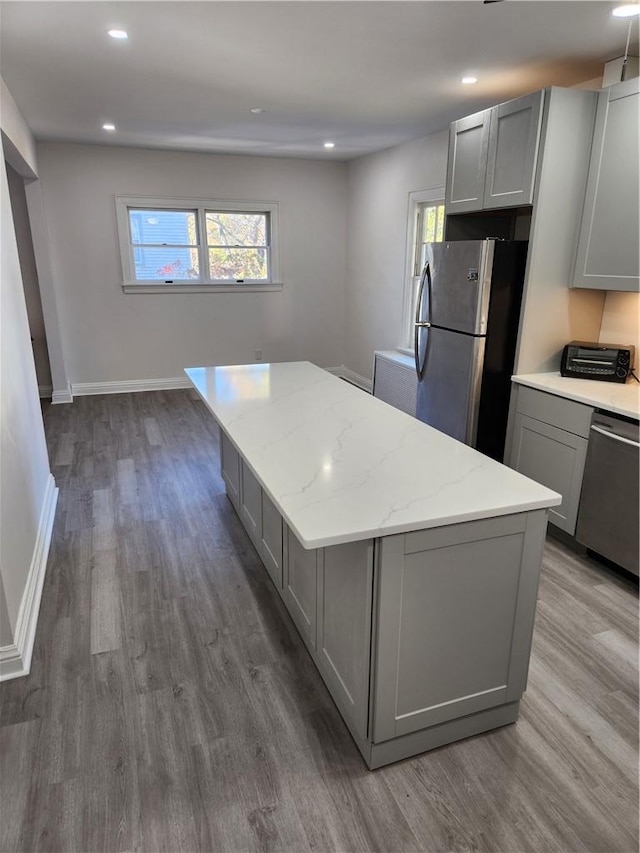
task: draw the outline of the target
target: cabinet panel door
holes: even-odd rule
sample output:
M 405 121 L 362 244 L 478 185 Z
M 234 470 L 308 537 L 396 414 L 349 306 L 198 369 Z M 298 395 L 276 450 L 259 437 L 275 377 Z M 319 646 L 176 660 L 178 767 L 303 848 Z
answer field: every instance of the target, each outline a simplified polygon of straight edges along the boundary
M 305 642 L 312 650 L 316 650 L 317 602 L 317 574 L 318 550 L 305 550 L 292 532 L 287 527 L 287 555 L 285 573 L 284 599 L 288 609 Z
M 368 721 L 373 569 L 373 541 L 363 541 L 325 548 L 319 568 L 318 599 L 318 640 L 317 663 L 331 694 L 344 716 L 350 719 L 361 737 L 366 738 Z
M 551 425 L 519 413 L 515 417 L 511 457 L 509 463 L 512 468 L 562 495 L 561 506 L 549 508 L 549 521 L 573 536 L 575 530 L 579 500 L 586 456 L 587 440 Z
M 258 548 L 262 533 L 262 492 L 260 484 L 243 460 L 241 460 L 241 475 L 242 479 L 240 516 L 251 539 Z
M 602 91 L 599 96 L 596 117 L 596 123 L 573 281 L 574 287 L 634 291 L 640 290 L 640 197 L 638 191 L 640 176 L 638 152 L 640 148 L 640 95 L 638 77 Z
M 281 516 L 273 503 L 266 494 L 262 491 L 262 523 L 261 556 L 272 580 L 278 589 L 282 591 L 283 575 L 283 524 Z
M 240 458 L 238 452 L 224 431 L 220 430 L 220 437 L 221 461 L 221 473 L 227 489 L 228 496 L 238 511 L 240 506 Z
M 450 125 L 446 191 L 446 213 L 451 214 L 481 210 L 483 205 L 490 118 L 491 111 L 487 110 L 464 118 L 455 122 Z
M 376 639 L 373 740 L 377 743 L 510 702 L 518 700 L 525 686 L 535 610 L 537 585 L 546 517 L 544 511 L 467 523 L 414 534 L 385 537 L 381 542 L 378 597 L 379 624 Z
M 542 116 L 542 107 L 544 92 L 540 91 L 502 104 L 492 109 L 489 135 L 486 178 L 483 207 L 488 209 L 532 204 Z

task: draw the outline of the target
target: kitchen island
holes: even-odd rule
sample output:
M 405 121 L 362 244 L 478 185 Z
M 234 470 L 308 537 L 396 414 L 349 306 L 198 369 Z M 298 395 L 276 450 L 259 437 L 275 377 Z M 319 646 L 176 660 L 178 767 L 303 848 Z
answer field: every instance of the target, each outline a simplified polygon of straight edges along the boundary
M 221 427 L 221 469 L 229 496 L 370 769 L 516 720 L 526 681 L 548 507 L 559 504 L 560 496 L 307 362 L 190 368 L 185 372 Z

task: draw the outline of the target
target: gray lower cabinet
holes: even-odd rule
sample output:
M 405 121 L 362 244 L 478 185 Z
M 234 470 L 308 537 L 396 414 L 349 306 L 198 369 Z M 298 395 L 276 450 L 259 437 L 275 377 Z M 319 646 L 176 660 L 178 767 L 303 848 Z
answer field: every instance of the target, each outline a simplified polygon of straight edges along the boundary
M 283 522 L 278 510 L 263 490 L 261 495 L 262 507 L 262 523 L 260 553 L 263 562 L 276 588 L 281 592 L 283 583 Z
M 220 430 L 220 437 L 221 465 L 221 473 L 226 486 L 228 496 L 234 505 L 236 510 L 240 511 L 240 457 L 238 452 L 224 431 Z
M 283 597 L 286 605 L 307 646 L 312 650 L 316 650 L 317 632 L 317 578 L 319 550 L 305 550 L 293 533 L 287 527 L 286 540 L 286 558 L 284 570 L 284 578 Z
M 240 515 L 247 531 L 255 546 L 259 551 L 262 534 L 262 489 L 257 479 L 242 458 L 240 464 L 241 479 L 240 500 Z
M 515 386 L 515 404 L 512 408 L 510 429 L 511 439 L 506 456 L 507 464 L 516 470 L 562 495 L 562 502 L 560 506 L 549 508 L 549 521 L 572 536 L 575 532 L 588 440 L 591 415 L 593 411 L 591 407 L 523 386 Z
M 603 90 L 599 95 L 589 171 L 572 285 L 576 287 L 629 291 L 640 291 L 640 199 L 638 191 L 640 176 L 640 79 L 636 77 Z
M 223 431 L 221 437 L 223 473 L 228 492 L 314 662 L 368 766 L 374 768 L 515 721 L 526 679 L 546 518 L 544 510 L 314 549 L 305 549 L 282 518 L 278 510 Z
M 379 612 L 384 615 L 378 626 L 373 741 L 377 743 L 415 732 L 518 700 L 525 687 L 538 581 L 537 551 L 522 560 L 530 517 L 522 514 L 389 537 L 382 540 L 379 587 Z
M 317 665 L 340 711 L 361 738 L 367 738 L 371 649 L 371 631 L 373 584 L 373 540 L 323 548 L 318 574 L 317 619 Z

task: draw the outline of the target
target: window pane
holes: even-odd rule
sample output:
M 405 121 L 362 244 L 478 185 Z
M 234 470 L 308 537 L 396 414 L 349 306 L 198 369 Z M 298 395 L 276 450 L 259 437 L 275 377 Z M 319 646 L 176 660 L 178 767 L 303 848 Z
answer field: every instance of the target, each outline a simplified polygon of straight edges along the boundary
M 210 279 L 215 280 L 226 280 L 235 281 L 239 279 L 268 280 L 267 259 L 267 248 L 249 248 L 245 249 L 233 247 L 234 248 L 209 248 L 209 261 Z
M 199 266 L 198 253 L 196 249 L 168 247 L 161 247 L 155 248 L 146 246 L 134 248 L 135 280 L 190 280 L 199 278 Z
M 197 245 L 196 211 L 174 210 L 157 210 L 129 209 L 129 216 L 132 244 L 171 245 Z
M 207 240 L 209 246 L 267 246 L 267 214 L 209 211 L 206 214 Z

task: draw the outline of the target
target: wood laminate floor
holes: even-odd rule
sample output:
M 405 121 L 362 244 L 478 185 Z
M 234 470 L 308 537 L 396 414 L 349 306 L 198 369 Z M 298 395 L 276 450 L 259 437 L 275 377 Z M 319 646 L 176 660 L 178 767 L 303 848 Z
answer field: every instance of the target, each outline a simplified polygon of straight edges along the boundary
M 318 851 L 477 851 L 515 853 L 522 851 L 636 851 L 638 847 L 638 730 L 637 585 L 551 540 L 546 547 L 529 681 L 518 723 L 373 772 L 367 770 L 223 491 L 218 471 L 218 438 L 212 417 L 192 391 L 176 391 L 80 398 L 70 405 L 46 406 L 45 417 L 51 459 L 60 494 L 30 676 L 0 686 L 1 783 L 0 851 Z

